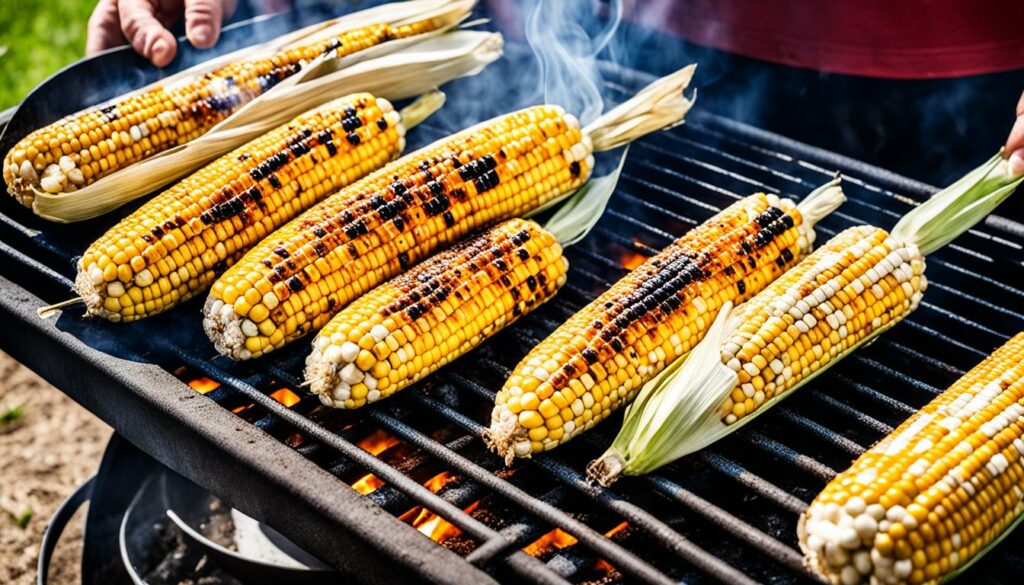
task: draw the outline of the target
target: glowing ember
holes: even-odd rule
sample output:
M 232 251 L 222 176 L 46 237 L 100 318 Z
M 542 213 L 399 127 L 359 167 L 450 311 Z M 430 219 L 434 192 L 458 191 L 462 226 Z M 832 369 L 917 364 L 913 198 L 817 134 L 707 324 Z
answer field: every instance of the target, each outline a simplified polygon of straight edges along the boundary
M 385 484 L 384 482 L 372 474 L 367 474 L 352 484 L 351 488 L 364 495 L 370 494 Z
M 577 539 L 571 535 L 558 528 L 554 529 L 523 549 L 523 551 L 532 556 L 536 557 L 548 552 L 553 548 L 561 549 L 576 544 Z
M 400 441 L 380 428 L 370 435 L 356 443 L 359 447 L 373 455 L 377 455 L 398 444 Z
M 649 258 L 645 255 L 632 249 L 624 252 L 620 258 L 620 264 L 628 270 L 632 270 L 638 267 L 645 262 Z M 634 238 L 634 243 L 639 243 Z
M 445 471 L 427 480 L 423 485 L 431 491 L 436 493 L 444 486 L 457 478 L 457 476 L 451 475 L 449 472 Z
M 623 530 L 628 526 L 628 522 L 624 521 L 607 532 L 605 534 L 606 537 L 610 538 Z
M 187 385 L 201 394 L 206 394 L 214 390 L 220 386 L 220 383 L 207 377 L 200 377 L 187 382 Z
M 296 394 L 287 388 L 281 388 L 270 394 L 271 397 L 288 408 L 292 406 L 300 401 L 300 397 Z

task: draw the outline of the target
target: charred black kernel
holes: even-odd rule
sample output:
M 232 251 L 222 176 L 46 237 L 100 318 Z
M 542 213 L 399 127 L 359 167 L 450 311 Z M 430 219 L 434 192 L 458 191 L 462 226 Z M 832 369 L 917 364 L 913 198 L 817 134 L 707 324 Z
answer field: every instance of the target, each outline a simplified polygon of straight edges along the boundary
M 273 268 L 273 264 L 270 260 L 266 259 L 265 259 L 260 262 L 266 267 L 269 268 Z
M 212 269 L 215 275 L 219 276 L 225 272 L 227 268 L 227 262 L 225 258 L 216 262 L 212 265 Z
M 795 223 L 793 218 L 790 214 L 785 214 L 781 219 L 782 224 L 786 226 L 787 229 L 794 227 Z
M 274 189 L 279 189 L 283 186 L 279 178 L 276 175 L 272 174 L 268 177 L 268 181 Z
M 404 270 L 408 269 L 410 265 L 410 258 L 408 252 L 402 252 L 398 254 L 398 260 L 401 268 Z
M 459 176 L 465 181 L 470 181 L 478 175 L 479 169 L 478 161 L 474 160 L 458 168 L 459 170 Z
M 521 294 L 518 288 L 511 288 L 511 293 L 515 301 L 519 301 L 521 297 Z M 508 277 L 507 276 L 503 276 L 503 279 Z
M 520 317 L 522 312 L 517 302 L 517 304 L 513 306 L 512 311 L 514 317 Z
M 287 284 L 289 288 L 292 292 L 298 292 L 302 290 L 305 286 L 299 278 L 298 276 L 292 276 L 287 280 Z
M 453 156 L 449 159 L 451 160 L 453 164 L 453 168 L 458 169 L 463 165 L 457 156 Z
M 464 189 L 460 188 L 455 188 L 457 189 L 452 190 L 450 194 L 453 197 L 458 201 L 465 201 L 466 197 L 466 193 Z
M 353 239 L 369 232 L 364 220 L 361 218 L 343 227 L 344 232 L 348 238 Z
M 427 187 L 434 196 L 441 194 L 444 190 L 444 186 L 440 182 L 436 181 L 431 181 L 427 183 Z
M 454 226 L 456 222 L 454 217 L 451 211 L 446 211 L 442 216 L 444 220 L 446 226 L 450 228 Z
M 723 270 L 723 274 L 727 276 L 731 276 L 734 274 L 735 270 L 733 266 L 729 265 L 730 266 L 726 266 Z
M 314 229 L 314 233 L 316 236 L 321 238 L 326 236 L 327 232 L 322 228 L 318 227 Z
M 504 271 L 508 271 L 508 266 L 503 258 L 496 258 L 493 263 L 499 270 Z
M 435 216 L 444 212 L 450 208 L 450 201 L 446 194 L 442 194 L 424 203 L 424 210 L 428 216 Z
M 495 187 L 500 183 L 500 179 L 495 171 L 489 171 L 473 181 L 475 185 L 478 193 L 482 193 Z
M 591 325 L 594 329 L 599 330 L 603 329 L 604 325 L 603 321 L 599 320 L 600 319 L 595 319 L 591 324 Z
M 284 259 L 290 258 L 290 255 L 286 249 L 282 247 L 278 247 L 273 250 L 274 254 Z
M 741 250 L 743 254 L 750 254 L 753 250 L 753 249 L 748 242 L 744 241 L 742 242 L 741 243 Z
M 546 285 L 547 281 L 547 276 L 545 273 L 542 273 L 538 274 L 537 279 L 541 286 L 542 286 Z
M 614 305 L 615 304 L 611 301 L 606 301 L 604 304 L 604 308 L 609 309 L 611 309 Z
M 581 172 L 581 166 L 579 161 L 573 161 L 569 167 L 570 172 L 573 177 L 578 177 Z
M 582 351 L 582 355 L 586 361 L 590 364 L 594 364 L 598 361 L 599 357 L 598 353 L 593 349 L 588 347 Z
M 387 129 L 388 125 L 388 123 L 385 118 L 382 117 L 378 119 L 376 123 L 378 128 L 383 131 L 383 130 Z
M 407 190 L 406 186 L 400 181 L 396 181 L 389 186 L 389 187 L 393 193 L 397 196 L 404 194 Z
M 400 232 L 404 230 L 405 224 L 405 219 L 401 216 L 396 216 L 393 221 L 393 224 L 396 228 Z
M 117 106 L 114 104 L 100 109 L 100 110 L 110 123 L 118 119 L 119 116 L 115 110 Z
M 150 243 L 154 240 L 152 236 L 148 234 L 144 234 L 143 236 L 142 234 L 142 238 L 145 242 Z M 204 219 L 204 223 L 208 223 L 205 221 Z M 201 218 L 202 220 L 202 215 Z
M 537 282 L 533 275 L 531 275 L 527 277 L 526 282 L 528 287 L 531 292 L 535 290 L 537 285 Z
M 327 307 L 328 311 L 331 311 L 337 305 L 337 301 L 333 298 L 329 298 L 327 303 Z
M 617 337 L 611 340 L 610 344 L 612 348 L 616 353 L 622 351 L 623 347 L 622 341 Z
M 783 248 L 780 253 L 781 256 L 784 260 L 787 263 L 793 260 L 794 256 L 789 248 Z
M 422 304 L 416 303 L 407 308 L 406 312 L 409 317 L 414 320 L 419 318 L 425 313 L 425 309 Z
M 293 271 L 297 269 L 297 265 L 293 259 L 289 259 L 285 261 L 285 265 L 287 269 Z
M 354 146 L 359 144 L 361 140 L 359 135 L 355 132 L 351 132 L 346 135 L 346 139 L 350 144 Z
M 751 269 L 756 269 L 757 265 L 756 259 L 753 257 L 749 257 L 748 260 L 748 264 Z
M 529 254 L 528 251 L 520 247 L 517 251 L 517 255 L 521 260 L 525 261 L 529 258 Z
M 780 208 L 774 207 L 770 207 L 756 217 L 755 216 L 754 221 L 759 227 L 763 228 L 769 225 L 777 219 L 784 213 Z
M 357 113 L 356 109 L 351 106 L 346 106 L 343 110 L 343 114 L 347 117 L 352 117 L 357 115 Z
M 317 136 L 317 141 L 320 143 L 324 143 L 329 142 L 333 140 L 333 130 L 327 128 L 320 131 Z
M 326 149 L 327 148 L 330 157 L 336 156 L 338 151 L 336 146 L 333 141 L 325 142 Z
M 737 284 L 738 293 L 741 295 L 745 294 L 746 290 L 746 285 L 744 281 L 740 280 Z
M 345 132 L 351 132 L 357 129 L 362 126 L 362 121 L 357 117 L 347 117 L 342 120 L 342 127 Z
M 238 161 L 244 161 L 249 159 L 252 157 L 248 153 L 244 153 L 240 155 L 237 158 Z

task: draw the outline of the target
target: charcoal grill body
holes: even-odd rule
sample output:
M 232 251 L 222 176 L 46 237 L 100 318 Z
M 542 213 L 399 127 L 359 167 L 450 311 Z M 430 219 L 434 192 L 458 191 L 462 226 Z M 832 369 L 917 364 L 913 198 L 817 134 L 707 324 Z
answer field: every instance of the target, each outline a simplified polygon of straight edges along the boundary
M 316 412 L 318 401 L 298 386 L 308 342 L 302 341 L 253 363 L 235 364 L 218 355 L 200 330 L 200 299 L 130 326 L 82 319 L 80 311 L 68 310 L 56 320 L 38 320 L 35 308 L 67 298 L 77 256 L 115 217 L 62 227 L 39 220 L 4 197 L 0 208 L 0 346 L 98 416 L 152 457 L 221 497 L 228 504 L 269 525 L 359 582 L 427 581 L 476 584 L 497 581 L 580 581 L 599 556 L 637 582 L 809 582 L 795 545 L 796 518 L 823 485 L 868 447 L 1024 325 L 1024 278 L 1020 269 L 1024 238 L 1006 218 L 993 218 L 928 259 L 931 285 L 922 308 L 872 346 L 856 354 L 732 437 L 645 478 L 624 480 L 608 491 L 584 482 L 583 466 L 611 442 L 618 417 L 562 448 L 518 465 L 512 476 L 503 476 L 497 458 L 486 454 L 478 437 L 503 374 L 539 339 L 624 274 L 623 259 L 648 256 L 739 197 L 762 189 L 799 198 L 842 170 L 850 201 L 819 226 L 819 239 L 861 222 L 888 227 L 934 188 L 858 162 L 700 111 L 699 103 L 684 127 L 644 139 L 632 147 L 620 186 L 594 233 L 569 251 L 569 283 L 557 298 L 438 374 L 379 405 L 350 413 Z M 521 106 L 525 96 L 510 88 L 502 99 L 481 100 L 484 91 L 536 71 L 528 48 L 512 40 L 505 58 L 476 77 L 449 85 L 449 105 L 409 135 L 411 150 L 475 121 Z M 477 543 L 470 553 L 457 553 L 432 542 L 395 516 L 421 504 L 449 519 Z M 415 462 L 382 462 L 354 446 L 360 432 L 381 427 L 415 449 Z M 1002 582 L 1024 570 L 1019 533 L 971 570 L 974 578 Z M 580 544 L 539 561 L 517 550 L 556 526 L 580 538 Z M 649 73 L 603 64 L 608 99 L 619 102 L 652 78 Z M 511 510 L 498 530 L 461 510 L 482 497 Z M 417 469 L 448 469 L 464 482 L 434 495 L 420 488 Z M 218 380 L 221 388 L 201 397 L 172 372 L 181 370 Z M 364 497 L 344 481 L 371 471 L 388 485 Z M 279 387 L 291 387 L 303 400 L 287 409 L 268 395 Z M 624 520 L 638 536 L 618 541 L 601 535 Z M 239 416 L 231 410 L 255 404 Z

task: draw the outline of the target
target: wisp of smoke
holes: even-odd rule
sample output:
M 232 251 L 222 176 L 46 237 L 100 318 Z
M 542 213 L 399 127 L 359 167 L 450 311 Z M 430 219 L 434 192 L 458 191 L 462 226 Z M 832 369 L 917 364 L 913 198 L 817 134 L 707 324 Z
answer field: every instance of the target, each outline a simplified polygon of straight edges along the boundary
M 528 43 L 539 63 L 543 102 L 560 105 L 576 115 L 584 125 L 596 119 L 605 108 L 601 90 L 602 79 L 597 66 L 597 56 L 611 41 L 621 21 L 623 0 L 612 0 L 607 19 L 597 19 L 593 0 L 536 0 L 532 5 L 525 32 Z M 586 25 L 601 25 L 601 29 L 591 35 Z

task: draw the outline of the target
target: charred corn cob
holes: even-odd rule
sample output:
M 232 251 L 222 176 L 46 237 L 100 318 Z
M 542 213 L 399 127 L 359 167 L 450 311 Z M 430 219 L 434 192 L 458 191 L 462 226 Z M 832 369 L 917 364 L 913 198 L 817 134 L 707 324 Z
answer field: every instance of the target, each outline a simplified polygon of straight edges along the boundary
M 257 357 L 324 326 L 335 313 L 374 287 L 473 230 L 534 211 L 574 191 L 587 180 L 593 167 L 593 150 L 614 148 L 640 135 L 680 122 L 690 104 L 681 93 L 692 75 L 692 67 L 657 82 L 582 131 L 577 119 L 556 105 L 537 106 L 489 120 L 411 154 L 339 192 L 268 237 L 214 283 L 204 310 L 204 327 L 219 351 L 238 360 Z
M 1021 519 L 1024 509 L 1024 333 L 1017 335 L 856 460 L 852 466 L 829 483 L 801 517 L 798 528 L 800 545 L 809 567 L 835 584 L 880 583 L 938 583 L 947 581 L 984 554 Z
M 740 200 L 668 246 L 602 294 L 529 352 L 497 395 L 488 437 L 491 446 L 508 461 L 552 448 L 580 434 L 632 400 L 643 384 L 696 344 L 708 329 L 714 314 L 726 301 L 749 298 L 768 284 L 810 251 L 814 238 L 813 224 L 844 200 L 834 182 L 815 194 L 815 215 L 808 217 L 792 202 L 772 195 L 756 194 Z
M 9 193 L 25 206 L 31 206 L 37 189 L 51 194 L 72 192 L 133 163 L 194 139 L 276 84 L 300 71 L 307 64 L 322 54 L 349 55 L 390 40 L 419 34 L 435 29 L 440 23 L 432 19 L 402 25 L 370 24 L 325 37 L 321 36 L 304 43 L 294 43 L 272 56 L 231 62 L 202 75 L 186 77 L 168 85 L 159 84 L 69 116 L 33 132 L 18 142 L 5 156 L 3 174 Z
M 256 242 L 329 194 L 397 157 L 404 146 L 405 129 L 401 118 L 388 101 L 368 94 L 354 94 L 328 103 L 227 154 L 163 192 L 113 227 L 90 247 L 79 261 L 76 289 L 86 303 L 88 313 L 114 321 L 130 321 L 158 313 L 201 292 Z
M 555 237 L 531 220 L 510 219 L 422 262 L 413 269 L 381 285 L 356 300 L 334 317 L 315 339 L 305 374 L 311 389 L 328 406 L 351 409 L 387 397 L 440 368 L 550 298 L 565 281 L 568 264 Z
M 709 333 L 689 357 L 675 364 L 667 375 L 647 386 L 625 417 L 623 428 L 607 452 L 588 467 L 591 477 L 606 485 L 620 476 L 645 473 L 695 451 L 736 430 L 859 347 L 902 320 L 918 306 L 927 285 L 924 255 L 941 247 L 976 223 L 1011 193 L 1023 179 L 1010 175 L 1005 158 L 997 156 L 962 180 L 927 201 L 901 219 L 891 234 L 874 226 L 856 226 L 843 231 L 747 303 L 722 309 Z
M 735 316 L 738 327 L 721 345 L 721 362 L 736 373 L 737 383 L 720 408 L 723 423 L 731 425 L 752 414 L 768 401 L 786 392 L 804 379 L 813 376 L 821 367 L 856 345 L 866 337 L 893 324 L 918 306 L 927 286 L 924 257 L 915 245 L 896 241 L 884 229 L 868 226 L 858 226 L 844 230 L 750 301 L 738 307 Z

